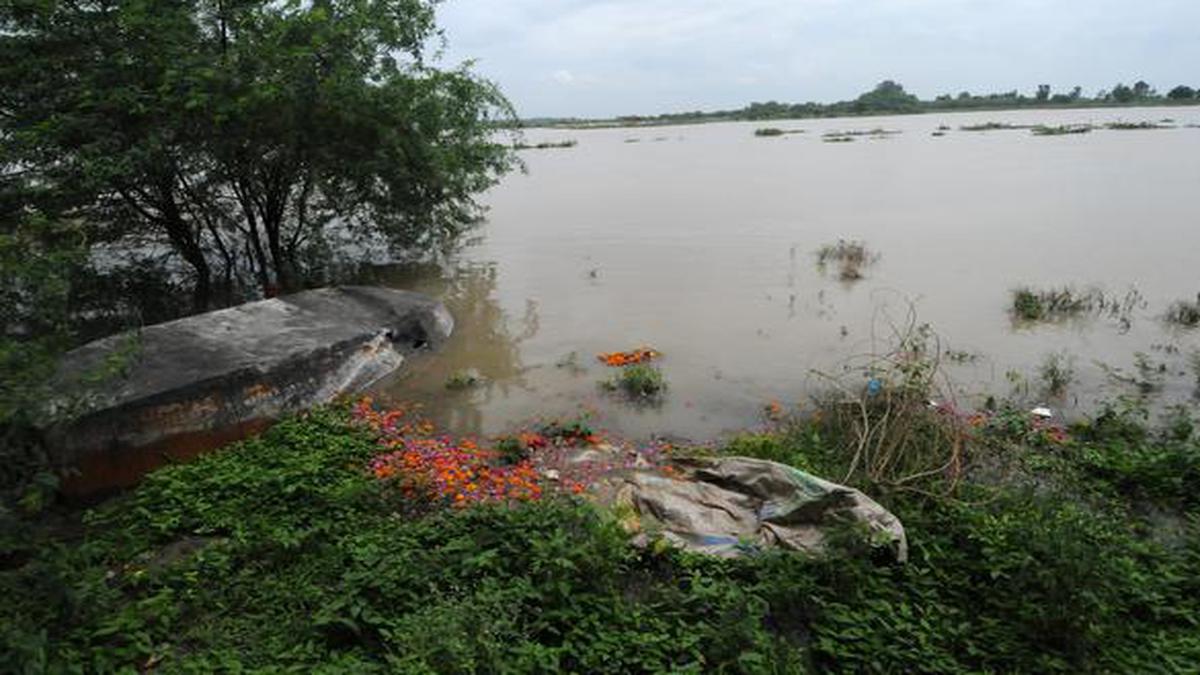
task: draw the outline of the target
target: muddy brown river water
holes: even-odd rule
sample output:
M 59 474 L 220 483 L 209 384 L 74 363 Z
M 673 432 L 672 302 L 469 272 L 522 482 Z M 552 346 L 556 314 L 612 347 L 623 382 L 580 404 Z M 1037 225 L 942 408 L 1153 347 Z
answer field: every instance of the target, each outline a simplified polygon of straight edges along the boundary
M 1156 381 L 1155 407 L 1192 399 L 1197 378 L 1189 359 L 1200 347 L 1200 332 L 1168 327 L 1161 319 L 1172 301 L 1194 299 L 1200 290 L 1200 127 L 1200 107 L 1021 111 L 588 130 L 530 130 L 525 142 L 577 140 L 577 147 L 524 151 L 528 173 L 511 175 L 482 198 L 491 209 L 477 239 L 447 266 L 394 269 L 382 274 L 388 283 L 437 295 L 450 307 L 459 325 L 448 347 L 378 385 L 377 397 L 394 402 L 418 401 L 435 423 L 454 433 L 497 434 L 535 418 L 592 413 L 599 425 L 635 437 L 666 433 L 699 439 L 753 426 L 767 401 L 801 405 L 825 385 L 817 372 L 834 373 L 854 355 L 888 349 L 889 322 L 902 324 L 909 307 L 937 333 L 943 349 L 972 355 L 962 362 L 942 361 L 961 406 L 979 405 L 985 394 L 1017 395 L 1071 415 L 1137 390 L 1109 370 Z M 1031 326 L 1013 324 L 1010 291 L 1020 285 L 1094 287 L 1124 298 L 1132 288 L 1144 299 L 1125 323 L 1104 316 Z M 669 391 L 659 406 L 633 406 L 601 391 L 597 382 L 613 374 L 594 354 L 646 345 L 660 349 Z M 1027 130 L 961 131 L 960 126 L 982 123 L 1051 124 L 1155 121 L 1172 118 L 1176 128 L 1037 137 Z M 840 239 L 862 240 L 879 258 L 858 282 L 846 283 L 816 266 L 816 249 Z M 1055 352 L 1072 364 L 1075 380 L 1061 399 L 1042 395 L 1038 367 Z M 842 143 L 823 142 L 823 133 L 879 128 L 900 133 Z M 452 373 L 472 367 L 487 379 L 480 387 L 456 391 L 445 386 Z M 778 137 L 754 137 L 760 125 L 805 131 Z M 953 128 L 940 138 L 931 135 L 941 124 Z

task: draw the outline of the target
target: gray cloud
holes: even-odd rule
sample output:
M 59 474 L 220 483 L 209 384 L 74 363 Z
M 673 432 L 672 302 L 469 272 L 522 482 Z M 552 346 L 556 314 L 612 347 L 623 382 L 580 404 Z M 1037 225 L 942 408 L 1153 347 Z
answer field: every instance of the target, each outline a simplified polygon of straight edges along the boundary
M 1181 83 L 1200 86 L 1200 41 L 1194 34 L 1200 19 L 1198 0 L 891 0 L 450 0 L 438 10 L 450 44 L 444 57 L 449 64 L 473 58 L 480 72 L 498 82 L 524 116 L 557 115 L 591 116 L 738 107 L 752 100 L 827 101 L 850 98 L 882 79 L 894 78 L 924 97 L 961 91 L 1031 90 L 1043 82 L 1063 91 L 1079 84 L 1090 92 L 1141 77 L 1162 89 Z

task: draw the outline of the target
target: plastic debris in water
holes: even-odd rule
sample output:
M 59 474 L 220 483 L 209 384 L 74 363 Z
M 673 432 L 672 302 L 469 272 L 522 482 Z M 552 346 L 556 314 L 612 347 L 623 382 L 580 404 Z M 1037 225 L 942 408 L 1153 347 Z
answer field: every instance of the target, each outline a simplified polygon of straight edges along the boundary
M 1030 414 L 1036 417 L 1043 418 L 1049 418 L 1053 417 L 1053 411 L 1046 407 L 1037 407 L 1030 410 Z

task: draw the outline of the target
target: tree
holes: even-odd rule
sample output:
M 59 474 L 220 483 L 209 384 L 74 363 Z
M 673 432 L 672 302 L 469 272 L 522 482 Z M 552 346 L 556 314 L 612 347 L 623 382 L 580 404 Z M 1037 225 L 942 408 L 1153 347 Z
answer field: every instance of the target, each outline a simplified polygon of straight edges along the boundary
M 1079 86 L 1075 86 L 1069 95 L 1069 97 L 1072 101 L 1076 101 L 1082 98 L 1082 88 Z
M 1132 101 L 1136 96 L 1133 89 L 1122 83 L 1118 83 L 1112 90 L 1109 95 L 1115 101 L 1123 103 Z
M 289 290 L 334 279 L 339 269 L 369 255 L 394 255 L 451 241 L 478 217 L 474 196 L 515 165 L 512 152 L 494 138 L 493 122 L 513 119 L 512 109 L 496 88 L 466 68 L 436 69 L 425 60 L 426 46 L 438 36 L 432 0 L 287 0 L 178 0 L 148 7 L 138 0 L 66 3 L 8 0 L 0 17 L 0 156 L 4 171 L 22 173 L 24 202 L 59 218 L 86 223 L 90 243 L 112 245 L 116 251 L 167 251 L 179 270 L 188 272 L 196 311 L 211 306 L 218 287 L 225 301 Z
M 891 80 L 885 80 L 877 85 L 872 91 L 860 95 L 854 102 L 854 109 L 858 111 L 899 111 L 914 110 L 918 108 L 919 102 L 917 97 L 906 92 L 902 85 Z
M 1154 96 L 1155 93 L 1149 84 L 1142 80 L 1140 80 L 1133 85 L 1133 94 L 1135 98 L 1140 99 L 1148 98 Z
M 1051 86 L 1047 84 L 1038 85 L 1035 97 L 1038 102 L 1045 102 L 1050 98 Z
M 1183 85 L 1179 85 L 1170 90 L 1167 95 L 1167 98 L 1174 100 L 1186 100 L 1196 98 L 1196 92 L 1193 88 Z

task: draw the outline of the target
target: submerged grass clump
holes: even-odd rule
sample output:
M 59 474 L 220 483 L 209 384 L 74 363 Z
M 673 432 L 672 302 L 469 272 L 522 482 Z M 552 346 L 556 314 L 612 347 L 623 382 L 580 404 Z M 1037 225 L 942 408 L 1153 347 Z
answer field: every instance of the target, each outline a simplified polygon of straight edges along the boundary
M 758 137 L 776 137 L 791 134 L 796 134 L 805 133 L 805 131 L 801 129 L 784 129 L 772 127 L 765 127 L 763 128 L 759 128 L 754 131 L 754 135 Z
M 832 143 L 842 143 L 853 142 L 855 138 L 848 135 L 829 135 L 827 134 L 822 137 L 823 142 Z
M 1080 134 L 1088 133 L 1092 131 L 1093 127 L 1087 124 L 1070 124 L 1066 125 L 1039 125 L 1032 127 L 1031 131 L 1033 135 L 1040 136 L 1054 136 Z
M 1068 388 L 1075 380 L 1074 368 L 1070 356 L 1064 353 L 1054 353 L 1047 356 L 1039 367 L 1038 372 L 1044 386 L 1045 393 L 1051 398 L 1061 398 L 1065 395 Z
M 856 281 L 864 278 L 863 269 L 877 261 L 880 255 L 870 253 L 864 242 L 853 240 L 843 240 L 839 239 L 836 243 L 824 245 L 816 251 L 818 269 L 825 272 L 831 264 L 837 265 L 837 277 L 843 281 Z
M 578 141 L 573 139 L 568 139 L 563 141 L 551 142 L 541 142 L 534 144 L 517 143 L 513 146 L 515 150 L 546 149 L 552 149 L 571 148 L 578 145 Z
M 982 131 L 1005 130 L 1009 130 L 1032 129 L 1033 125 L 1028 125 L 994 122 L 987 122 L 985 123 L 960 126 L 960 130 L 965 131 Z
M 824 133 L 823 137 L 828 138 L 880 137 L 895 135 L 902 133 L 898 130 L 890 130 L 879 127 L 867 130 L 833 131 Z
M 1080 290 L 1069 287 L 1036 290 L 1028 287 L 1013 289 L 1010 310 L 1014 318 L 1020 321 L 1030 322 L 1063 320 L 1090 314 L 1107 316 L 1128 327 L 1132 320 L 1133 311 L 1146 305 L 1145 298 L 1133 287 L 1123 296 L 1111 295 L 1095 288 Z
M 1158 123 L 1150 121 L 1136 122 L 1111 122 L 1104 125 L 1106 129 L 1113 130 L 1142 130 L 1165 129 L 1173 128 L 1173 125 L 1168 123 Z
M 471 368 L 455 371 L 447 379 L 445 383 L 446 388 L 452 390 L 466 390 L 480 385 L 485 383 L 486 379 L 477 369 Z
M 618 374 L 602 383 L 603 388 L 609 391 L 618 392 L 634 400 L 654 400 L 660 398 L 665 392 L 667 388 L 666 378 L 660 369 L 647 363 L 637 363 L 622 367 Z
M 1200 293 L 1194 301 L 1178 301 L 1172 304 L 1164 318 L 1169 324 L 1186 328 L 1194 328 L 1200 325 Z

